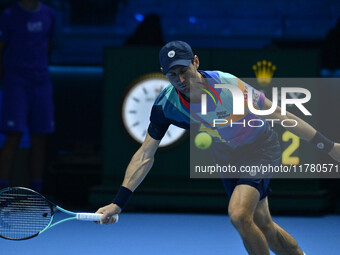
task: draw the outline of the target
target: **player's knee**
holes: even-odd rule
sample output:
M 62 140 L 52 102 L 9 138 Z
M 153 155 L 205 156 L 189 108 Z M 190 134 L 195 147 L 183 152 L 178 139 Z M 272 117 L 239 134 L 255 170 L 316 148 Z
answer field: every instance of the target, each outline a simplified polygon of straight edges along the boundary
M 266 215 L 259 215 L 258 213 L 254 219 L 255 224 L 258 226 L 258 227 L 264 234 L 269 233 L 275 229 L 275 225 L 271 218 L 266 217 Z
M 241 230 L 245 228 L 249 227 L 249 225 L 253 223 L 252 215 L 248 212 L 246 210 L 240 209 L 233 209 L 235 210 L 230 210 L 229 213 L 230 220 L 233 225 L 236 229 Z
M 275 226 L 273 221 L 264 219 L 265 220 L 258 221 L 260 222 L 255 221 L 255 223 L 259 228 L 265 235 L 270 233 L 275 230 Z

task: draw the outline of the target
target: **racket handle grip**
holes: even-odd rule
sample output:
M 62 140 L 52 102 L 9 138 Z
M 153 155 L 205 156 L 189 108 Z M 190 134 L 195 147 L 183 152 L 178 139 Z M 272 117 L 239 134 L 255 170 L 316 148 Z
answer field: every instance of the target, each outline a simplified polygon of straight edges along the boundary
M 76 214 L 76 218 L 77 220 L 86 221 L 100 221 L 100 219 L 102 215 L 103 214 L 93 213 L 78 213 Z M 119 218 L 117 214 L 112 216 L 114 217 L 116 221 L 114 222 L 116 223 L 118 222 L 118 218 Z

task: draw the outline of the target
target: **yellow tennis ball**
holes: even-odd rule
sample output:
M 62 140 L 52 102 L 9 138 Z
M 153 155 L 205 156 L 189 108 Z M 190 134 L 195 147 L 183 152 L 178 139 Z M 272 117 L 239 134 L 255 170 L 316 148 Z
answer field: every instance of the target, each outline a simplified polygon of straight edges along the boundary
M 210 135 L 204 132 L 200 132 L 202 133 L 197 134 L 194 141 L 197 148 L 204 150 L 210 147 L 212 142 L 212 139 Z

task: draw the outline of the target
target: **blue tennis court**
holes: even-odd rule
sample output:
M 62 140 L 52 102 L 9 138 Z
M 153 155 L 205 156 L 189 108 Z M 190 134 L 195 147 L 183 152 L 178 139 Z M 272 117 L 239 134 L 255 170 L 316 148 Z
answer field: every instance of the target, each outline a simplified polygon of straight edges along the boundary
M 242 242 L 237 233 L 232 227 L 227 216 L 223 215 L 179 214 L 123 213 L 120 218 L 120 222 L 116 225 L 97 225 L 92 223 L 72 221 L 58 226 L 33 239 L 22 241 L 16 241 L 0 240 L 1 254 L 12 255 L 16 254 L 30 255 L 89 254 L 122 254 L 126 255 L 139 254 L 157 255 L 188 254 L 202 255 L 209 254 L 219 255 L 232 254 L 246 254 Z M 301 248 L 309 255 L 339 255 L 340 221 L 340 216 L 329 215 L 318 217 L 274 217 L 275 221 L 281 225 L 297 239 Z M 63 215 L 56 214 L 56 221 Z

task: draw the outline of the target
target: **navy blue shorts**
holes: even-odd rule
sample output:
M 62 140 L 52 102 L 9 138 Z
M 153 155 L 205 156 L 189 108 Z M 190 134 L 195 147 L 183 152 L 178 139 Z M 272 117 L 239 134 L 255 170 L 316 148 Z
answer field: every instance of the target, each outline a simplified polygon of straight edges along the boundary
M 268 124 L 267 129 L 253 144 L 244 146 L 234 151 L 231 156 L 230 164 L 238 167 L 243 166 L 251 166 L 265 164 L 265 165 L 269 164 L 272 166 L 276 166 L 281 164 L 281 151 L 280 144 L 278 138 L 276 134 Z M 237 185 L 247 185 L 251 186 L 255 188 L 259 191 L 261 200 L 270 194 L 271 190 L 269 186 L 270 182 L 270 176 L 266 176 L 266 178 L 256 176 L 249 178 L 224 178 L 222 179 L 226 192 L 230 198 L 234 190 Z
M 4 133 L 9 132 L 24 132 L 26 127 L 28 127 L 31 134 L 39 134 L 50 133 L 54 131 L 54 111 L 52 93 L 52 86 L 49 77 L 38 80 L 30 80 L 15 74 L 5 74 L 3 81 L 3 96 L 0 127 L 0 131 Z
M 252 178 L 240 178 L 238 179 L 222 179 L 223 184 L 227 193 L 229 197 L 231 197 L 234 190 L 237 185 L 247 185 L 251 186 L 255 188 L 259 191 L 260 195 L 260 200 L 264 198 L 270 194 L 271 190 L 269 186 L 271 178 L 258 179 Z

